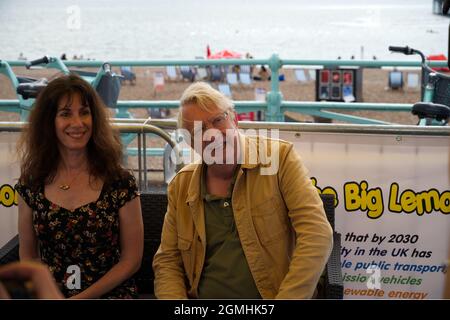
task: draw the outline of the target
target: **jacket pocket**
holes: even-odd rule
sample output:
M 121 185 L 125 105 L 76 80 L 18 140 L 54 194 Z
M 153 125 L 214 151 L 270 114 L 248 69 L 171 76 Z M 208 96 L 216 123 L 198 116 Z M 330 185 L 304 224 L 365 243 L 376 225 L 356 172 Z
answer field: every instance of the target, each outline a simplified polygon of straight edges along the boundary
M 272 244 L 284 236 L 286 236 L 289 220 L 285 209 L 281 199 L 277 195 L 254 205 L 251 209 L 252 219 L 259 239 L 263 245 L 267 246 Z
M 188 240 L 180 237 L 178 237 L 178 249 L 181 251 L 191 250 L 190 249 L 192 245 L 192 240 Z
M 189 280 L 191 283 L 192 279 L 193 266 L 192 247 L 192 239 L 188 240 L 180 237 L 178 237 L 178 245 L 177 245 L 181 255 L 184 268 L 186 276 Z

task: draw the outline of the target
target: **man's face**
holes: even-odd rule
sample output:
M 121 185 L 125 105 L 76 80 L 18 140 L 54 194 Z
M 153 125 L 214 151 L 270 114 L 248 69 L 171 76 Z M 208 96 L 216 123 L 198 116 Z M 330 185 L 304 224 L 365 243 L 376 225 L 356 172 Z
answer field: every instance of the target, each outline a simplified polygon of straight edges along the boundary
M 201 154 L 204 162 L 208 164 L 215 163 L 237 163 L 237 158 L 238 131 L 236 124 L 232 119 L 231 111 L 225 112 L 216 106 L 214 106 L 207 111 L 194 104 L 187 104 L 182 107 L 183 123 L 183 127 L 191 134 L 191 147 Z

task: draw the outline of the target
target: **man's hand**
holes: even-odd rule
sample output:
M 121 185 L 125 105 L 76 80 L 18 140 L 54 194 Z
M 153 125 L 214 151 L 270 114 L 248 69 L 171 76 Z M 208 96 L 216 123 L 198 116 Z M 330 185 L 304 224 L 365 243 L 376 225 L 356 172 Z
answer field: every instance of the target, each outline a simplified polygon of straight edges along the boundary
M 0 299 L 10 298 L 5 287 L 1 285 L 2 280 L 12 280 L 31 283 L 33 292 L 36 298 L 41 299 L 63 299 L 64 297 L 58 288 L 54 279 L 47 267 L 43 264 L 37 262 L 27 261 L 25 262 L 17 262 L 8 264 L 0 267 Z

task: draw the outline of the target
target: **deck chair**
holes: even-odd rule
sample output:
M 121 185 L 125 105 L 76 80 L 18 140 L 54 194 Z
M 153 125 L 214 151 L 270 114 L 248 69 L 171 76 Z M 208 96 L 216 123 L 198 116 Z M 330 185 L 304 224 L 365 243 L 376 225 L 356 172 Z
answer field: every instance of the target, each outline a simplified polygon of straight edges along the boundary
M 255 101 L 266 101 L 266 89 L 257 87 L 254 92 L 255 94 Z
M 210 81 L 218 81 L 218 82 L 222 81 L 223 77 L 223 72 L 220 66 L 211 66 L 210 69 Z
M 178 78 L 177 71 L 175 66 L 166 66 L 166 70 L 167 78 L 169 81 L 176 81 Z
M 239 80 L 242 84 L 246 85 L 250 85 L 252 81 L 251 82 L 252 67 L 249 65 L 241 65 L 240 67 Z
M 308 69 L 309 78 L 311 81 L 315 81 L 316 79 L 316 70 L 314 69 Z
M 410 89 L 417 89 L 419 86 L 419 75 L 416 73 L 408 73 L 407 76 L 407 88 Z
M 241 65 L 240 68 L 240 73 L 246 73 L 250 74 L 251 73 L 251 69 L 250 65 Z
M 395 70 L 389 72 L 388 80 L 388 84 L 389 88 L 394 90 L 401 89 L 402 89 L 404 84 L 403 81 L 403 75 L 401 71 Z
M 197 68 L 196 79 L 199 80 L 203 80 L 208 78 L 208 73 L 206 69 L 207 68 L 202 67 L 198 67 L 200 68 Z
M 306 73 L 305 75 L 305 70 L 303 69 L 296 69 L 295 72 L 296 80 L 302 83 L 306 82 L 307 80 Z
M 182 66 L 181 65 L 180 70 L 182 77 L 183 80 L 186 79 L 190 81 L 190 82 L 194 82 L 195 78 L 195 73 L 191 67 L 189 66 Z
M 218 85 L 218 89 L 221 93 L 230 98 L 232 97 L 232 95 L 230 87 L 228 84 L 227 84 L 222 83 Z
M 155 72 L 154 74 L 153 85 L 155 93 L 158 91 L 163 91 L 165 83 L 164 79 L 164 75 L 163 72 Z
M 242 84 L 247 85 L 251 85 L 252 83 L 252 82 L 251 78 L 250 73 L 242 73 L 242 71 L 239 75 L 239 79 Z
M 204 65 L 200 65 L 195 67 L 196 70 L 195 75 L 196 80 L 204 80 L 208 78 L 208 74 L 207 67 L 204 66 Z M 195 59 L 198 60 L 204 60 L 205 58 L 201 56 L 196 56 Z
M 236 73 L 227 73 L 226 77 L 227 79 L 228 84 L 230 85 L 234 85 L 238 84 L 238 78 Z
M 136 76 L 131 67 L 129 66 L 121 66 L 120 69 L 121 74 L 123 78 L 121 78 L 121 83 L 124 83 L 128 80 L 132 85 L 135 84 L 136 80 Z

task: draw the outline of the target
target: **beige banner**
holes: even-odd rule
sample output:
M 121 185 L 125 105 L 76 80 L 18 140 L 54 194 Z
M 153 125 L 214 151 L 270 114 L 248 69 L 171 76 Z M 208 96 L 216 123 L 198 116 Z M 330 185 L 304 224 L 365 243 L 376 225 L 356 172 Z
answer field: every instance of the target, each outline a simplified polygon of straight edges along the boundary
M 450 155 L 450 141 L 448 137 L 397 135 L 314 133 L 281 133 L 280 138 L 293 142 L 313 178 L 313 182 L 320 192 L 331 193 L 337 195 L 336 228 L 342 235 L 341 263 L 344 280 L 344 294 L 346 298 L 421 299 L 437 299 L 443 297 L 446 267 L 449 252 L 450 216 Z
M 336 219 L 336 230 L 342 234 L 342 250 L 341 255 L 345 298 L 422 299 L 443 298 L 446 264 L 450 250 L 449 242 L 450 228 L 450 139 L 444 136 L 428 136 L 340 133 L 300 133 L 280 132 L 280 138 L 293 142 L 307 167 L 319 192 L 332 193 L 337 196 Z M 13 188 L 19 173 L 19 165 L 15 158 L 15 144 L 18 133 L 0 133 L 0 175 L 1 179 L 0 202 L 0 247 L 17 234 L 17 207 L 15 203 Z

